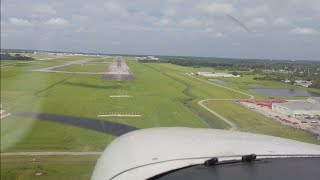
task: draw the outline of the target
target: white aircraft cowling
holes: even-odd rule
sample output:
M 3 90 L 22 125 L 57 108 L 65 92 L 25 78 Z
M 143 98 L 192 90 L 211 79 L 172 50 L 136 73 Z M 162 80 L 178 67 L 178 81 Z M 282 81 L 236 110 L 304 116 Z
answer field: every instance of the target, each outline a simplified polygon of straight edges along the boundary
M 153 128 L 134 131 L 121 136 L 116 139 L 108 146 L 99 159 L 96 165 L 94 172 L 92 176 L 92 180 L 138 180 L 146 179 L 165 172 L 187 166 L 196 164 L 200 164 L 213 157 L 217 157 L 221 160 L 241 159 L 243 155 L 255 154 L 260 158 L 267 157 L 272 158 L 272 157 L 296 155 L 305 156 L 320 156 L 320 146 L 276 137 L 249 133 L 211 129 L 187 128 Z

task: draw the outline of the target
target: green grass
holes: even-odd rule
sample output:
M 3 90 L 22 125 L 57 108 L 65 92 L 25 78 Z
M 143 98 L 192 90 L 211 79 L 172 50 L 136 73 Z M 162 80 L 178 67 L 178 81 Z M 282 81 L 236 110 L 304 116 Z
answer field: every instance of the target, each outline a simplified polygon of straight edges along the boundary
M 110 142 L 115 138 L 111 135 L 110 135 L 76 127 L 55 123 L 53 122 L 41 121 L 17 117 L 12 116 L 4 122 L 1 126 L 2 135 L 1 136 L 2 140 L 1 144 L 2 148 L 6 148 L 6 146 L 10 146 L 5 152 L 42 151 L 102 151 L 107 145 Z M 21 125 L 23 127 L 17 127 L 17 124 Z
M 32 69 L 51 66 L 66 61 L 60 59 L 31 63 L 26 66 L 19 66 L 1 71 L 1 102 L 8 112 L 37 112 L 68 115 L 83 117 L 97 118 L 97 115 L 109 112 L 138 112 L 143 116 L 139 118 L 99 118 L 101 119 L 125 124 L 140 128 L 181 126 L 186 127 L 209 127 L 204 120 L 186 108 L 185 103 L 223 128 L 229 127 L 226 123 L 198 105 L 198 101 L 205 99 L 243 99 L 249 97 L 212 84 L 202 82 L 196 79 L 186 76 L 182 72 L 190 71 L 190 67 L 183 67 L 170 64 L 140 63 L 127 58 L 127 62 L 137 78 L 132 81 L 109 81 L 103 80 L 101 75 L 84 75 L 53 73 L 31 72 Z M 32 125 L 18 126 L 16 127 L 12 124 L 23 124 L 29 121 L 25 119 L 12 116 L 8 116 L 1 124 L 1 138 L 10 137 L 11 146 L 4 145 L 9 141 L 2 141 L 2 147 L 10 147 L 1 151 L 78 151 L 101 150 L 115 137 L 92 131 L 51 122 L 31 120 Z M 255 83 L 250 76 L 243 78 L 233 78 L 229 80 L 239 82 L 228 86 L 243 91 L 247 91 L 240 84 Z M 110 58 L 92 58 L 92 63 L 111 61 Z M 110 95 L 130 95 L 132 98 L 111 98 Z M 264 82 L 264 86 L 279 86 L 281 83 Z M 268 128 L 261 128 L 254 131 L 264 133 Z M 219 104 L 219 107 L 230 106 L 228 102 Z M 202 72 L 203 68 L 194 68 Z M 18 131 L 11 130 L 14 126 Z M 235 111 L 235 117 L 240 113 Z M 289 133 L 284 137 L 291 137 Z M 74 56 L 69 58 L 76 60 Z M 223 112 L 228 108 L 222 108 Z M 256 128 L 249 125 L 248 128 Z
M 184 91 L 189 97 L 186 99 L 184 99 L 184 102 L 189 104 L 193 109 L 197 110 L 197 111 L 213 121 L 214 123 L 222 128 L 229 128 L 229 125 L 220 119 L 197 104 L 199 100 L 208 99 L 241 99 L 248 98 L 248 96 L 242 94 L 236 93 L 230 90 L 207 83 L 202 82 L 198 80 L 185 75 L 182 73 L 185 72 L 175 65 L 167 64 L 149 64 L 147 65 L 155 69 L 180 83 L 185 86 L 186 91 Z M 180 68 L 184 69 L 187 67 L 182 67 Z
M 78 64 L 66 66 L 55 69 L 56 70 L 61 71 L 78 72 L 106 72 L 107 68 L 109 67 L 113 60 L 113 58 L 94 58 L 96 59 L 91 59 L 91 60 L 87 62 L 82 64 Z
M 37 112 L 78 116 L 83 117 L 97 118 L 97 115 L 106 112 L 138 112 L 143 116 L 140 118 L 101 118 L 99 119 L 113 121 L 130 125 L 139 128 L 180 126 L 185 127 L 209 127 L 206 123 L 195 114 L 190 111 L 183 105 L 182 100 L 189 98 L 182 93 L 185 89 L 184 85 L 161 73 L 143 64 L 136 61 L 129 61 L 127 62 L 136 76 L 136 80 L 130 81 L 107 81 L 102 79 L 102 75 L 81 75 L 54 73 L 30 72 L 35 67 L 17 67 L 11 70 L 1 71 L 1 102 L 8 112 Z M 35 120 L 30 131 L 23 130 L 24 126 L 16 128 L 26 133 L 15 145 L 3 151 L 38 151 L 51 150 L 55 151 L 64 150 L 83 150 L 80 148 L 86 146 L 88 150 L 101 150 L 114 138 L 110 135 L 106 135 L 79 128 L 48 122 L 42 122 Z M 8 131 L 2 130 L 1 138 L 5 137 L 7 132 L 11 137 L 18 137 L 15 133 L 20 131 Z M 6 128 L 5 122 L 9 122 L 17 117 L 10 116 L 0 123 L 3 123 L 2 129 Z M 127 94 L 133 98 L 111 98 L 110 95 L 120 95 Z M 26 120 L 21 118 L 16 120 L 17 124 Z M 98 146 L 99 142 L 103 145 Z M 92 140 L 94 136 L 96 139 Z
M 82 65 L 73 65 L 65 66 L 60 68 L 54 69 L 60 71 L 77 72 L 105 72 L 110 64 L 86 64 Z
M 68 179 L 85 180 L 90 179 L 98 157 L 97 155 L 75 156 L 59 155 L 61 156 L 1 156 L 1 180 L 8 180 L 17 179 L 21 180 L 28 179 L 54 180 L 58 179 L 61 180 L 70 180 Z M 36 176 L 35 173 L 42 173 L 42 176 Z M 35 159 L 35 162 L 32 160 Z
M 185 106 L 186 104 L 211 120 L 216 124 L 225 129 L 230 128 L 226 123 L 198 105 L 198 101 L 205 99 L 241 99 L 248 98 L 248 96 L 186 76 L 184 72 L 211 71 L 219 72 L 211 68 L 200 68 L 184 67 L 170 64 L 146 63 L 141 63 L 126 57 L 127 63 L 135 75 L 136 79 L 131 81 L 111 81 L 103 80 L 101 75 L 68 74 L 33 72 L 31 70 L 47 67 L 72 61 L 90 58 L 86 66 L 73 65 L 60 68 L 57 70 L 90 72 L 95 71 L 101 72 L 105 70 L 113 58 L 79 57 L 74 56 L 42 61 L 31 63 L 20 63 L 16 61 L 2 61 L 6 63 L 14 63 L 13 67 L 1 68 L 1 103 L 8 112 L 36 112 L 69 115 L 107 120 L 125 124 L 140 128 L 181 126 L 190 127 L 209 128 L 208 124 Z M 1 152 L 31 151 L 102 151 L 115 137 L 110 135 L 67 125 L 33 119 L 10 116 L 1 121 Z M 1 157 L 1 179 L 90 179 L 97 157 L 52 156 L 42 157 L 41 162 L 33 163 L 28 162 L 31 157 L 12 156 L 8 157 Z M 230 101 L 210 101 L 207 105 L 222 115 L 231 120 L 243 131 L 272 135 L 306 142 L 320 144 L 314 138 L 300 130 L 285 127 L 274 121 L 240 106 Z M 270 98 L 263 95 L 249 92 L 246 90 L 252 87 L 247 84 L 262 84 L 261 88 L 301 88 L 282 83 L 269 81 L 255 81 L 252 76 L 245 76 L 241 78 L 218 78 L 223 80 L 236 82 L 225 86 L 255 95 L 258 98 Z M 97 115 L 106 112 L 138 112 L 143 116 L 139 118 L 97 118 Z M 130 98 L 111 98 L 110 95 L 130 95 Z M 33 175 L 39 171 L 44 172 L 42 176 L 37 177 Z M 40 58 L 47 58 L 42 54 Z
M 230 101 L 209 101 L 208 107 L 212 109 L 228 119 L 232 120 L 238 127 L 239 125 L 241 131 L 251 132 L 276 136 L 312 143 L 320 144 L 315 138 L 301 130 L 289 128 L 271 120 L 261 115 L 237 105 Z M 149 65 L 172 78 L 173 78 L 180 82 L 189 88 L 188 93 L 193 99 L 185 102 L 187 102 L 195 109 L 207 117 L 208 117 L 216 124 L 223 128 L 229 128 L 229 126 L 223 121 L 198 105 L 197 102 L 204 99 L 235 99 L 248 98 L 248 96 L 243 95 L 217 86 L 194 79 L 182 74 L 191 67 L 184 67 L 168 64 L 149 64 Z M 247 77 L 243 78 L 219 78 L 237 83 L 229 85 L 222 85 L 254 95 L 258 98 L 268 98 L 270 97 L 259 94 L 246 91 L 247 87 L 243 87 L 238 84 L 246 84 L 251 83 L 262 84 L 268 87 L 286 88 L 287 87 L 293 88 L 293 86 L 282 83 L 269 81 L 261 83 L 262 82 L 256 82 L 252 78 L 254 77 Z M 205 80 L 207 78 L 200 78 Z

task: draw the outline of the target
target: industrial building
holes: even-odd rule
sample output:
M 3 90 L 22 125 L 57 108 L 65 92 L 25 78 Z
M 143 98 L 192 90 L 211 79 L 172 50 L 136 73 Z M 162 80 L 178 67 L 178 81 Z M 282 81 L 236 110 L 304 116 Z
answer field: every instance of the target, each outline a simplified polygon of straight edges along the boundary
M 223 73 L 219 73 L 207 72 L 198 72 L 197 75 L 208 77 L 241 77 L 240 75 L 236 75 Z
M 310 117 L 310 118 L 319 117 L 320 115 L 320 103 L 313 99 L 308 99 L 308 101 L 289 102 L 281 103 L 273 103 L 272 106 L 272 110 L 285 115 L 288 116 L 299 118 Z

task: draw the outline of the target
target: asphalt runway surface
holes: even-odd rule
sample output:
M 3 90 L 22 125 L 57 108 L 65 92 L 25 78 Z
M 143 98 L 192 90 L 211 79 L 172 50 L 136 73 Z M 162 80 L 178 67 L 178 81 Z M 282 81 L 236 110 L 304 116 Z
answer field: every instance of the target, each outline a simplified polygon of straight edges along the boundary
M 118 56 L 119 57 L 116 57 L 112 64 L 108 67 L 107 72 L 104 74 L 103 79 L 110 80 L 131 80 L 135 79 L 135 78 L 132 72 L 125 62 L 122 57 Z
M 108 121 L 89 118 L 80 117 L 65 115 L 50 114 L 44 113 L 22 112 L 18 112 L 20 113 L 14 113 L 13 115 L 21 117 L 30 118 L 47 121 L 55 122 L 63 124 L 65 124 L 82 128 L 93 130 L 99 132 L 101 132 L 115 136 L 120 136 L 126 133 L 136 130 L 138 130 L 138 128 L 127 125 Z

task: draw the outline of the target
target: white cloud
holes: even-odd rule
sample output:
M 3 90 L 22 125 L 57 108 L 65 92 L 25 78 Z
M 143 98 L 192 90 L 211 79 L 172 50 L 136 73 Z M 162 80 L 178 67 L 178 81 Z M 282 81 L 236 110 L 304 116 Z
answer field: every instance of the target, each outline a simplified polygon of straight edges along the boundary
M 224 34 L 219 32 L 215 34 L 214 35 L 215 38 L 220 38 L 224 37 Z
M 69 24 L 69 22 L 63 18 L 53 18 L 49 19 L 46 23 L 47 25 L 58 26 L 64 26 Z
M 233 5 L 228 3 L 221 3 L 213 2 L 209 4 L 207 4 L 200 6 L 201 11 L 208 14 L 213 15 L 221 15 L 233 13 L 234 11 Z
M 112 41 L 111 44 L 115 46 L 117 46 L 121 44 L 119 41 Z
M 214 31 L 212 28 L 208 27 L 204 29 L 203 32 L 209 32 L 210 33 Z
M 129 14 L 127 10 L 123 7 L 122 7 L 118 4 L 112 1 L 108 1 L 104 3 L 104 8 L 105 8 L 104 10 L 108 13 L 113 15 L 122 16 L 129 16 Z
M 88 20 L 89 19 L 88 16 L 80 15 L 72 15 L 72 20 L 79 22 L 83 22 Z
M 163 16 L 170 17 L 175 16 L 177 13 L 175 9 L 173 8 L 168 8 L 166 9 L 165 9 L 163 14 L 165 15 Z
M 15 37 L 18 33 L 11 33 L 15 30 L 23 31 L 21 36 L 25 42 L 49 49 L 53 47 L 52 42 L 62 44 L 66 47 L 81 37 L 87 40 L 87 44 L 80 44 L 76 48 L 87 50 L 106 51 L 107 47 L 100 47 L 103 42 L 102 36 L 110 40 L 109 46 L 114 48 L 107 51 L 118 51 L 117 46 L 112 46 L 112 41 L 121 42 L 122 50 L 130 52 L 140 51 L 138 46 L 129 46 L 136 43 L 140 39 L 153 39 L 154 46 L 142 50 L 166 54 L 173 50 L 167 46 L 161 46 L 170 40 L 171 48 L 178 44 L 179 53 L 215 54 L 212 48 L 208 48 L 208 43 L 213 46 L 222 46 L 226 49 L 230 48 L 232 42 L 236 42 L 233 46 L 240 44 L 239 48 L 244 50 L 249 47 L 258 51 L 245 52 L 244 56 L 259 52 L 269 52 L 265 55 L 261 53 L 261 57 L 277 53 L 274 45 L 286 47 L 290 50 L 301 45 L 305 50 L 306 57 L 319 57 L 319 51 L 315 50 L 310 50 L 311 45 L 313 49 L 319 46 L 319 42 L 314 37 L 320 37 L 320 30 L 318 26 L 319 14 L 319 7 L 320 0 L 279 0 L 263 1 L 211 0 L 201 0 L 197 1 L 185 0 L 155 0 L 151 1 L 143 0 L 138 1 L 112 0 L 89 1 L 83 0 L 52 1 L 44 0 L 39 1 L 26 0 L 22 1 L 12 0 L 4 0 L 1 4 L 1 16 L 4 21 L 1 22 L 1 31 L 10 35 L 6 38 L 12 47 L 21 45 L 21 40 L 17 41 Z M 27 41 L 37 39 L 39 34 L 51 33 L 50 38 L 43 42 L 43 46 Z M 294 34 L 315 34 L 317 35 L 304 36 L 300 35 L 300 39 L 293 41 Z M 309 42 L 310 47 L 306 47 L 299 42 L 303 38 Z M 273 40 L 282 43 L 264 43 L 260 46 L 253 45 L 262 42 L 269 42 Z M 286 56 L 290 56 L 291 52 L 280 51 Z M 243 32 L 246 26 L 251 33 Z M 228 18 L 226 14 L 230 14 L 235 20 Z M 30 22 L 31 26 L 20 26 L 12 24 L 28 25 Z M 264 48 L 270 48 L 270 51 L 264 51 Z M 195 43 L 190 44 L 191 38 Z M 17 19 L 13 20 L 8 19 L 13 17 Z M 236 56 L 232 51 L 231 56 Z M 295 52 L 300 56 L 301 52 Z M 56 31 L 59 27 L 61 31 Z M 225 43 L 217 43 L 220 41 Z
M 172 20 L 168 18 L 163 18 L 159 20 L 155 23 L 154 24 L 158 26 L 166 26 L 171 24 L 172 22 Z
M 88 32 L 90 31 L 88 29 L 83 27 L 80 27 L 76 29 L 75 32 L 79 33 Z
M 253 27 L 260 27 L 266 25 L 267 23 L 265 19 L 260 17 L 256 17 L 258 18 L 253 18 L 248 24 L 248 26 Z
M 194 18 L 189 18 L 182 20 L 181 25 L 186 26 L 192 27 L 196 27 L 200 26 L 201 23 L 198 19 Z
M 244 16 L 254 17 L 259 16 L 265 16 L 269 14 L 270 14 L 271 11 L 270 10 L 268 6 L 264 5 L 260 5 L 258 6 L 257 6 L 253 8 L 244 8 L 243 12 Z
M 32 10 L 34 11 L 32 12 L 44 14 L 48 14 L 53 15 L 51 14 L 56 14 L 56 10 L 50 6 L 48 5 L 42 4 L 38 4 L 34 6 Z
M 284 17 L 280 17 L 276 18 L 273 22 L 273 25 L 280 26 L 287 26 L 291 25 L 291 22 L 288 18 Z
M 32 24 L 27 20 L 19 18 L 11 17 L 13 18 L 9 18 L 9 22 L 14 25 L 21 26 L 31 26 Z
M 316 34 L 319 32 L 315 30 L 315 29 L 307 27 L 297 27 L 291 30 L 290 31 L 291 34 L 304 35 L 311 35 Z

